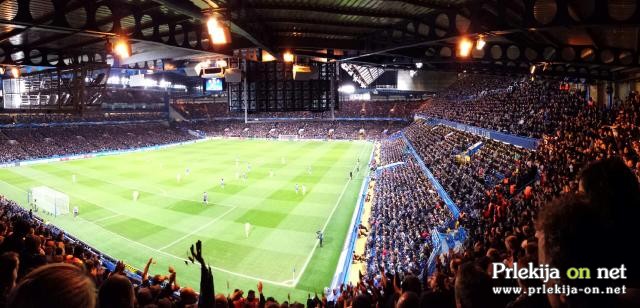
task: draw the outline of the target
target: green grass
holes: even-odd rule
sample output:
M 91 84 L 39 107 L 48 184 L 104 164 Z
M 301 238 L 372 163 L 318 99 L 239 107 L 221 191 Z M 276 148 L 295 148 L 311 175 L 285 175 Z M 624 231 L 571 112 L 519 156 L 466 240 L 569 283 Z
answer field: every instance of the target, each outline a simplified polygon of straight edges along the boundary
M 305 301 L 308 293 L 319 292 L 331 282 L 353 212 L 373 144 L 366 142 L 297 142 L 254 140 L 214 140 L 161 150 L 64 162 L 0 169 L 0 193 L 24 205 L 29 188 L 45 185 L 70 195 L 71 207 L 79 206 L 80 217 L 74 220 L 70 215 L 44 218 L 97 249 L 141 270 L 149 256 L 158 260 L 150 272 L 165 273 L 169 265 L 173 265 L 178 273 L 178 283 L 198 289 L 199 284 L 199 268 L 195 265 L 185 265 L 188 247 L 197 240 L 202 240 L 205 259 L 213 266 L 216 292 L 227 293 L 227 282 L 231 288 L 254 289 L 258 279 L 264 281 L 266 294 L 284 301 L 289 293 L 292 300 Z M 315 249 L 315 232 L 326 225 L 325 246 Z M 348 172 L 354 168 L 360 157 L 360 172 L 352 182 L 348 180 Z M 236 178 L 236 173 L 246 171 L 247 163 L 252 164 L 246 183 Z M 296 183 L 307 186 L 307 195 L 295 194 L 294 187 Z M 252 232 L 248 239 L 243 235 L 246 221 L 252 224 Z M 210 206 L 202 206 L 202 193 L 208 191 Z M 131 200 L 134 189 L 141 193 L 137 202 Z M 225 188 L 220 187 L 220 177 L 225 179 Z M 72 175 L 76 175 L 77 183 L 72 183 Z M 190 168 L 190 175 L 185 175 L 185 168 Z M 181 181 L 177 182 L 177 174 L 181 174 Z

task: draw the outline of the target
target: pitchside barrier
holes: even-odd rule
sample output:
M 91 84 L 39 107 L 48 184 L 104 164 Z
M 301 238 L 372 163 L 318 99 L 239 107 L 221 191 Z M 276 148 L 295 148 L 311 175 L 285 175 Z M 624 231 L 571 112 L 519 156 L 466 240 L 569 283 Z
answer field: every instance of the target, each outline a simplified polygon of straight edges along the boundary
M 347 236 L 344 243 L 342 252 L 341 252 L 334 276 L 332 280 L 330 288 L 331 290 L 338 289 L 341 284 L 347 284 L 352 263 L 354 247 L 358 237 L 359 226 L 361 222 L 362 215 L 364 211 L 364 205 L 370 180 L 370 174 L 367 170 L 368 173 L 365 177 L 360 190 L 358 199 L 356 204 L 356 208 L 352 217 L 350 225 L 347 231 Z M 367 164 L 367 169 L 373 159 L 374 151 L 372 151 Z

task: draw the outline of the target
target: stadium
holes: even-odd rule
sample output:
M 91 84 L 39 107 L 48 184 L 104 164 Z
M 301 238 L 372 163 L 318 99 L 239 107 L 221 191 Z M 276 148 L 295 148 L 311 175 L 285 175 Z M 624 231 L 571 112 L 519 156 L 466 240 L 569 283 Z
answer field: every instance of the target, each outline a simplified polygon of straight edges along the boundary
M 592 307 L 640 307 L 640 254 L 636 249 L 640 201 L 640 2 L 633 0 L 378 0 L 356 1 L 306 0 L 0 0 L 0 307 L 82 308 L 231 307 L 475 308 Z

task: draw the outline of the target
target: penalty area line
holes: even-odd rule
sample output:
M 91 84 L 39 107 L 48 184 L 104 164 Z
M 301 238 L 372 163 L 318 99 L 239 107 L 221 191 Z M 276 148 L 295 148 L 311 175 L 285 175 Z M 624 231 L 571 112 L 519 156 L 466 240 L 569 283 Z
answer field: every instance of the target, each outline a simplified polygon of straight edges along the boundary
M 189 260 L 160 250 L 139 242 L 128 238 L 124 236 L 95 224 L 93 224 L 89 221 L 80 217 L 77 217 L 81 220 L 87 223 L 89 223 L 104 231 L 122 239 L 128 242 L 138 245 L 147 249 L 155 252 L 181 261 L 185 261 L 190 262 Z M 284 287 L 292 287 L 296 286 L 289 283 L 278 282 L 271 280 L 253 276 L 248 275 L 228 270 L 208 264 L 211 268 L 217 271 L 229 274 L 235 276 L 243 278 L 257 281 L 261 281 L 267 283 Z
M 122 235 L 107 229 L 86 219 L 79 215 L 76 219 L 89 224 L 125 241 L 139 246 L 149 250 L 177 260 L 189 262 L 189 260 L 160 250 L 139 242 L 128 238 Z M 271 280 L 235 272 L 222 268 L 208 264 L 214 270 L 238 277 L 239 277 L 256 281 L 261 281 L 266 283 L 283 287 L 294 288 L 295 284 L 279 282 Z M 27 191 L 12 184 L 0 181 L 0 183 L 4 183 L 20 191 L 26 192 Z M 82 241 L 81 237 L 67 231 L 63 231 L 66 233 L 71 234 Z M 44 218 L 36 215 L 42 219 L 44 222 Z M 236 207 L 234 207 L 227 212 L 229 212 Z M 94 247 L 96 246 L 92 245 L 90 246 Z

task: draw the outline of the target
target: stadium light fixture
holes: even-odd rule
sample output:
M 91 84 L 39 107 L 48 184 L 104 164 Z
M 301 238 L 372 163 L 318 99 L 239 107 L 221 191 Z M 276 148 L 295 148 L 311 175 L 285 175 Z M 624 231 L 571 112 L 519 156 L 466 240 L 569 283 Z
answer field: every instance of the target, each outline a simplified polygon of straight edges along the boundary
M 346 94 L 351 94 L 355 93 L 355 86 L 351 84 L 346 84 L 344 85 L 343 85 L 338 88 L 338 92 Z
M 459 41 L 458 46 L 458 53 L 459 57 L 463 57 L 464 58 L 469 57 L 471 50 L 473 46 L 472 42 L 467 38 L 463 38 Z
M 12 78 L 19 78 L 20 76 L 20 71 L 18 67 L 12 67 L 11 70 L 11 74 Z
M 119 38 L 116 42 L 113 48 L 113 52 L 122 59 L 123 59 L 127 58 L 131 56 L 131 47 L 129 43 L 123 38 Z
M 262 50 L 261 53 L 262 62 L 268 62 L 275 61 L 276 59 L 273 55 L 268 52 L 264 50 Z
M 286 62 L 294 62 L 295 57 L 294 56 L 290 51 L 286 51 L 283 56 L 283 60 Z
M 476 48 L 477 50 L 481 50 L 485 47 L 486 43 L 483 36 L 481 35 L 480 35 L 477 40 L 476 43 Z
M 221 45 L 225 44 L 230 43 L 230 34 L 228 29 L 224 26 L 214 17 L 210 17 L 207 21 L 207 29 L 211 39 L 212 44 L 217 45 Z

